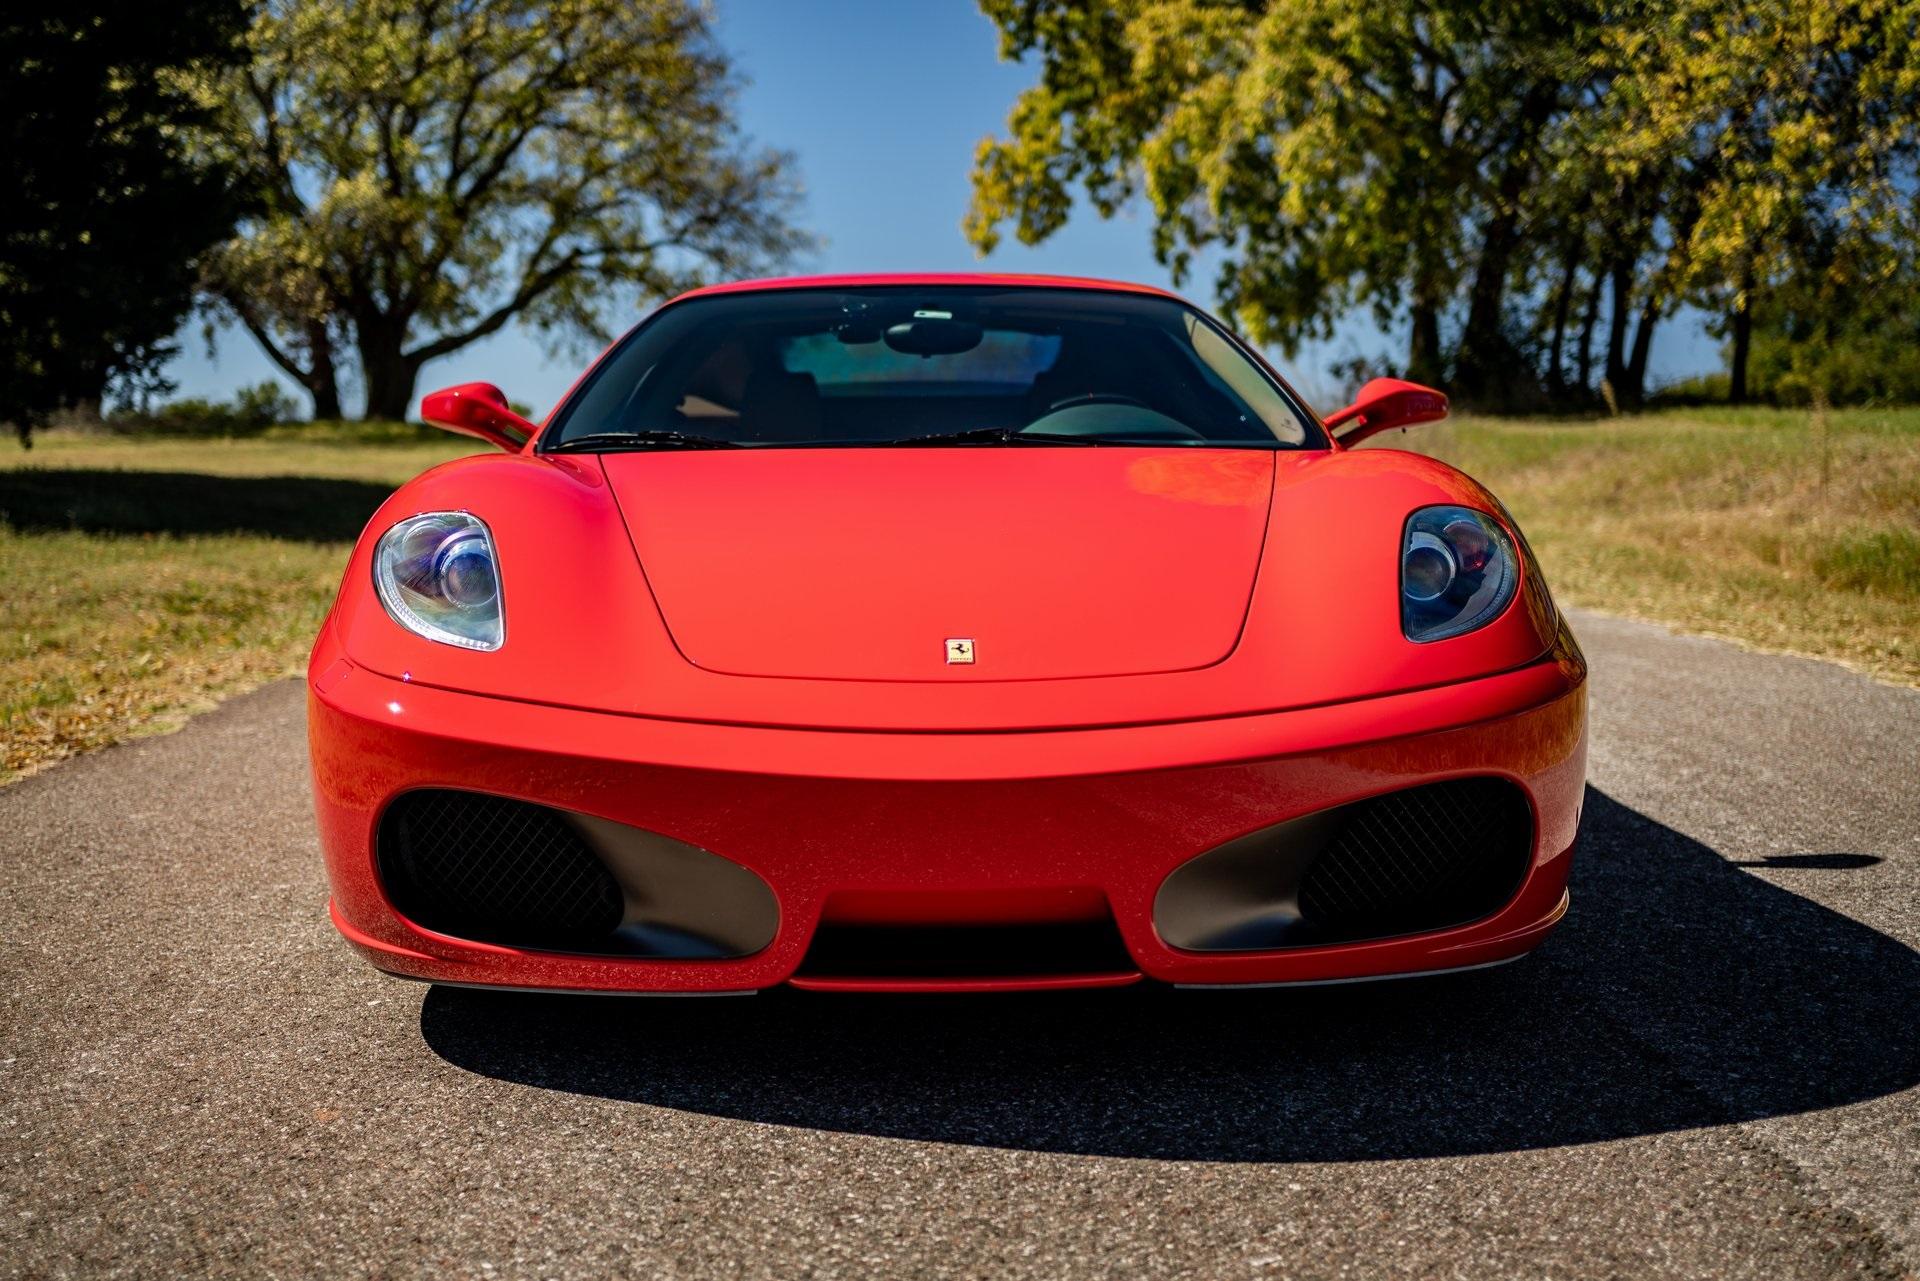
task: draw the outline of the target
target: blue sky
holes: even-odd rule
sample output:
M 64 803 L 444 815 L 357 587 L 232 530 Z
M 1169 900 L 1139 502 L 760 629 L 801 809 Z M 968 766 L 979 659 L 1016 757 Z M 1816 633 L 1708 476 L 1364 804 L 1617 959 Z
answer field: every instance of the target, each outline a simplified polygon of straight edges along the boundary
M 738 102 L 742 126 L 758 142 L 794 153 L 807 195 L 800 219 L 826 243 L 795 267 L 803 271 L 977 270 L 1032 271 L 1171 283 L 1149 250 L 1150 216 L 1142 209 L 1105 222 L 1083 208 L 1064 230 L 1036 249 L 1009 242 L 981 261 L 960 234 L 972 154 L 981 137 L 1000 132 L 1015 96 L 1036 79 L 1036 68 L 998 61 L 995 30 L 969 0 L 718 0 L 718 35 L 748 82 Z M 425 367 L 419 390 L 470 380 L 492 381 L 544 414 L 594 352 L 590 345 L 554 356 L 533 335 L 512 328 Z M 243 332 L 222 331 L 210 351 L 195 320 L 181 334 L 182 354 L 169 370 L 183 394 L 225 398 L 238 387 L 275 376 L 276 371 Z M 1335 362 L 1402 346 L 1362 315 L 1341 326 L 1333 339 L 1278 362 L 1322 408 L 1331 408 L 1339 384 L 1326 372 Z M 1718 348 L 1701 333 L 1697 319 L 1682 315 L 1656 332 L 1653 382 L 1720 367 Z M 1189 298 L 1211 307 L 1212 272 L 1203 264 L 1181 288 Z

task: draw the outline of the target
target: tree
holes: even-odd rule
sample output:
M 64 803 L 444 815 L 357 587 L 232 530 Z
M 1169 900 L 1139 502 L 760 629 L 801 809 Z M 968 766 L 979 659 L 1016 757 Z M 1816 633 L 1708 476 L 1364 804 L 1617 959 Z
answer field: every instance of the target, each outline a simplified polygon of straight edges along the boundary
M 1864 317 L 1886 318 L 1895 334 L 1912 329 L 1920 161 L 1920 4 L 1910 0 L 1747 0 L 1733 21 L 1707 0 L 1675 0 L 1649 78 L 1669 134 L 1708 139 L 1709 158 L 1697 164 L 1697 216 L 1689 226 L 1679 284 L 1694 300 L 1725 315 L 1732 400 L 1746 399 L 1755 314 L 1763 311 L 1807 345 L 1842 336 L 1865 337 Z
M 59 409 L 100 399 L 110 377 L 148 378 L 192 302 L 195 256 L 227 234 L 240 207 L 229 173 L 219 164 L 190 154 L 189 139 L 204 117 L 192 85 L 235 59 L 246 13 L 238 0 L 62 5 L 40 0 L 13 0 L 0 11 L 0 45 L 7 73 L 0 77 L 0 117 L 7 167 L 6 195 L 0 199 L 0 421 L 13 423 L 25 444 L 33 428 Z
M 1916 135 L 1920 135 L 1920 0 L 1134 0 L 981 0 L 1008 57 L 1037 56 L 1041 79 L 1013 105 L 1008 136 L 980 144 L 966 233 L 985 253 L 1007 225 L 1032 244 L 1065 224 L 1079 188 L 1103 217 L 1143 194 L 1153 211 L 1155 252 L 1181 278 L 1200 248 L 1221 251 L 1220 297 L 1253 337 L 1292 349 L 1359 306 L 1407 330 L 1406 376 L 1445 384 L 1475 403 L 1588 402 L 1600 388 L 1625 407 L 1642 401 L 1657 326 L 1688 301 L 1727 313 L 1735 371 L 1745 371 L 1755 300 L 1792 283 L 1796 300 L 1827 298 L 1840 310 L 1848 289 L 1913 279 Z
M 1383 4 L 1360 0 L 1241 5 L 1158 0 L 1084 6 L 1071 0 L 981 0 L 1001 31 L 1002 56 L 1040 55 L 1041 79 L 1012 109 L 1009 138 L 980 144 L 966 231 L 983 251 L 992 249 L 1006 221 L 1023 241 L 1034 244 L 1065 224 L 1077 183 L 1106 215 L 1142 190 L 1153 205 L 1155 252 L 1182 276 L 1197 249 L 1219 245 L 1226 255 L 1218 286 L 1224 302 L 1253 337 L 1292 349 L 1354 306 L 1369 306 L 1383 323 L 1406 319 L 1408 376 L 1439 383 L 1454 364 L 1475 388 L 1509 372 L 1514 361 L 1504 334 L 1506 287 L 1528 228 L 1525 203 L 1538 173 L 1540 140 L 1583 72 L 1576 43 L 1591 24 L 1581 3 L 1497 0 L 1473 4 Z M 1442 320 L 1463 290 L 1467 301 L 1460 339 L 1450 358 L 1441 341 Z
M 257 177 L 265 207 L 217 257 L 205 277 L 208 290 L 314 398 L 317 413 L 337 412 L 341 352 L 350 343 L 371 418 L 403 417 L 421 367 L 522 319 L 545 333 L 601 335 L 618 304 L 669 293 L 712 275 L 760 271 L 805 243 L 787 222 L 795 199 L 787 157 L 746 147 L 732 118 L 730 67 L 712 39 L 705 10 L 685 0 L 378 0 L 342 6 L 323 0 L 269 0 L 247 38 L 253 61 L 218 86 L 222 152 Z

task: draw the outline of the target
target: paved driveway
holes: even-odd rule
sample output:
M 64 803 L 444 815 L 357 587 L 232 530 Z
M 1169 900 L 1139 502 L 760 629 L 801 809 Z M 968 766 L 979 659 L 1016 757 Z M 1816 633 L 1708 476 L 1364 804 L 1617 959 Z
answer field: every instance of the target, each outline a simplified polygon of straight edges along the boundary
M 108 750 L 0 791 L 0 1274 L 17 1275 L 766 1276 L 1914 1276 L 1920 1260 L 1920 697 L 1818 663 L 1757 655 L 1627 622 L 1580 617 L 1594 672 L 1592 785 L 1570 919 L 1539 954 L 1506 969 L 1411 983 L 1283 992 L 1122 992 L 982 998 L 852 998 L 783 993 L 702 1002 L 499 996 L 397 983 L 368 971 L 331 934 L 305 790 L 302 693 L 288 682 L 234 701 L 172 736 Z

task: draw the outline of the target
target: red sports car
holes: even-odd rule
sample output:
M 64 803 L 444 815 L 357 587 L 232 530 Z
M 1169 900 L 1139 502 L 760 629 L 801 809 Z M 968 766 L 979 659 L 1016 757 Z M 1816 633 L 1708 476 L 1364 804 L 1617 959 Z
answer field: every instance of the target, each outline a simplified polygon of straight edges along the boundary
M 1037 277 L 919 275 L 772 280 L 698 290 L 665 305 L 605 353 L 540 427 L 519 418 L 494 386 L 472 383 L 426 397 L 424 418 L 504 450 L 436 467 L 395 492 L 364 532 L 310 660 L 311 760 L 335 923 L 378 968 L 422 980 L 553 990 L 722 993 L 766 988 L 941 990 L 1316 983 L 1468 968 L 1513 959 L 1537 945 L 1563 915 L 1585 776 L 1584 662 L 1517 528 L 1490 492 L 1447 465 L 1406 451 L 1350 449 L 1363 436 L 1445 415 L 1439 392 L 1385 379 L 1324 420 L 1227 329 L 1174 296 L 1142 286 Z

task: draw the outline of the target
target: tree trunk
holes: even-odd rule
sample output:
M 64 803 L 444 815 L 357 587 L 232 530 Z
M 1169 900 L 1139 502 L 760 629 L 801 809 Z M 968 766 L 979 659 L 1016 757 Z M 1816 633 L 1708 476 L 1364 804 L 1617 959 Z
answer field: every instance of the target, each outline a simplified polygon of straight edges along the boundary
M 325 384 L 307 386 L 312 403 L 311 418 L 315 421 L 340 421 L 344 416 L 337 385 L 330 378 Z
M 1411 280 L 1411 293 L 1409 349 L 1405 376 L 1408 380 L 1434 387 L 1444 386 L 1446 372 L 1440 337 L 1440 313 L 1446 301 L 1446 290 L 1439 282 L 1441 270 L 1430 258 L 1431 250 L 1423 246 L 1416 249 Z
M 1412 308 L 1412 323 L 1406 376 L 1408 380 L 1432 386 L 1440 386 L 1445 379 L 1440 347 L 1438 309 L 1435 305 L 1416 302 Z
M 377 358 L 362 348 L 362 362 L 367 392 L 362 421 L 404 421 L 412 399 L 418 371 L 415 365 L 397 352 L 382 353 Z
M 1611 295 L 1605 377 L 1616 403 L 1627 380 L 1627 351 L 1629 308 L 1632 294 L 1632 263 L 1628 260 L 1616 257 L 1611 268 Z
M 1606 278 L 1597 268 L 1592 275 L 1581 326 L 1578 349 L 1577 384 L 1583 395 L 1591 394 L 1591 378 L 1594 332 L 1597 325 L 1600 304 Z
M 302 382 L 313 402 L 312 418 L 316 421 L 335 421 L 343 418 L 338 382 L 331 341 L 324 321 L 314 321 L 308 325 L 309 368 Z
M 361 367 L 366 386 L 366 401 L 362 421 L 404 421 L 412 399 L 420 362 L 404 351 L 404 327 L 384 323 L 376 319 L 356 320 Z
M 1583 242 L 1576 240 L 1570 242 L 1563 260 L 1563 272 L 1555 294 L 1546 387 L 1554 400 L 1562 399 L 1566 390 L 1564 349 L 1574 289 L 1583 253 Z
M 1509 400 L 1516 389 L 1509 385 L 1520 371 L 1520 360 L 1504 329 L 1504 294 L 1514 255 L 1522 240 L 1521 204 L 1534 174 L 1534 145 L 1539 132 L 1552 111 L 1558 96 L 1558 84 L 1536 83 L 1530 86 L 1520 103 L 1514 134 L 1508 143 L 1507 157 L 1493 194 L 1493 211 L 1484 232 L 1469 298 L 1468 314 L 1455 360 L 1455 382 L 1466 397 L 1484 396 L 1497 389 Z
M 1518 243 L 1518 216 L 1504 213 L 1495 217 L 1484 239 L 1469 300 L 1469 312 L 1456 356 L 1454 381 L 1464 396 L 1471 398 L 1482 397 L 1511 370 L 1507 339 L 1502 328 L 1504 289 L 1513 250 Z
M 1748 396 L 1748 369 L 1752 330 L 1752 322 L 1750 288 L 1743 288 L 1733 311 L 1731 319 L 1732 350 L 1731 354 L 1729 396 L 1730 403 L 1737 405 L 1746 403 Z
M 300 343 L 309 359 L 304 367 L 294 358 L 298 351 L 284 349 L 263 319 L 240 302 L 229 297 L 228 301 L 237 317 L 273 362 L 307 391 L 313 402 L 313 418 L 320 421 L 341 419 L 342 415 L 332 340 L 325 320 L 312 320 L 306 324 Z
M 1646 376 L 1653 331 L 1659 320 L 1659 309 L 1650 298 L 1644 306 L 1636 329 L 1623 387 L 1615 387 L 1624 405 L 1639 407 L 1645 399 Z
M 1505 284 L 1513 252 L 1519 242 L 1517 210 L 1508 209 L 1494 217 L 1483 240 L 1474 281 L 1469 297 L 1469 310 L 1456 357 L 1455 380 L 1463 395 L 1471 398 L 1486 395 L 1498 381 L 1512 372 L 1508 341 L 1502 327 Z

